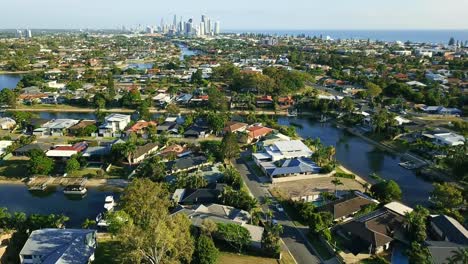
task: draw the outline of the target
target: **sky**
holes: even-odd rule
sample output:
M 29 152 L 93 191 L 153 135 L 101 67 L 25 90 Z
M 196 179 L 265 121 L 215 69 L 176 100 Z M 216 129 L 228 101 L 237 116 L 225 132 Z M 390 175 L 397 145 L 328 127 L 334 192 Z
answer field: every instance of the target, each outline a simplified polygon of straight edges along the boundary
M 401 29 L 468 29 L 468 0 L 327 0 L 191 0 L 65 0 L 0 0 L 0 28 L 6 29 L 25 28 L 69 29 L 90 28 L 103 28 L 110 29 L 119 28 L 123 25 L 128 27 L 138 25 L 159 25 L 162 17 L 168 22 L 172 21 L 174 13 L 185 19 L 192 18 L 198 23 L 203 13 L 214 20 L 219 20 L 223 30 L 302 30 L 325 29 L 347 30 L 354 29 L 378 29 L 382 30 Z

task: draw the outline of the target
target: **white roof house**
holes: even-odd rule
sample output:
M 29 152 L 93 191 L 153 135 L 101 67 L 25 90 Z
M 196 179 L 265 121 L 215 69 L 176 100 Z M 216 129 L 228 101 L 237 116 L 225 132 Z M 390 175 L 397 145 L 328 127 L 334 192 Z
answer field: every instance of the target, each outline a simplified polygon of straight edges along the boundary
M 6 150 L 9 146 L 13 144 L 13 141 L 7 140 L 1 140 L 0 143 L 0 155 L 3 155 L 6 151 Z
M 302 141 L 298 140 L 292 140 L 290 141 L 280 141 L 276 142 L 269 146 L 265 147 L 264 153 L 257 153 L 253 154 L 254 156 L 258 154 L 264 157 L 269 157 L 270 161 L 275 161 L 284 159 L 288 159 L 304 157 L 310 157 L 313 153 Z
M 16 126 L 16 121 L 8 117 L 2 117 L 4 118 L 0 118 L 0 128 L 3 130 L 7 130 L 11 129 Z
M 105 117 L 105 121 L 104 124 L 99 127 L 100 131 L 98 133 L 103 134 L 107 132 L 113 133 L 124 130 L 127 127 L 131 120 L 131 116 L 129 115 L 117 114 L 113 113 Z
M 465 141 L 465 137 L 457 134 L 456 133 L 448 132 L 450 133 L 446 133 L 434 134 L 434 138 L 436 143 L 444 145 L 453 146 L 464 145 Z
M 401 203 L 397 202 L 391 202 L 383 206 L 387 209 L 403 216 L 407 213 L 411 213 L 413 210 L 412 208 L 405 205 Z

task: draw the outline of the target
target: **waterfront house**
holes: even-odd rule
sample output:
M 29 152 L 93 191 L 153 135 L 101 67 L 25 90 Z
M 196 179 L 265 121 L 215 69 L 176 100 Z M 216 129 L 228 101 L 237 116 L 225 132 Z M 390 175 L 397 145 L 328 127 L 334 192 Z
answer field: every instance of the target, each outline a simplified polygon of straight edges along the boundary
M 66 135 L 69 128 L 79 123 L 80 122 L 79 120 L 71 119 L 52 119 L 33 131 L 33 134 L 39 136 L 62 136 Z
M 132 163 L 139 163 L 143 161 L 147 156 L 157 151 L 159 147 L 159 144 L 155 143 L 147 143 L 146 145 L 140 146 L 137 147 L 135 152 L 132 158 Z
M 446 241 L 426 241 L 425 244 L 426 244 L 430 254 L 431 260 L 433 264 L 444 264 L 451 263 L 446 260 L 448 259 L 455 255 L 455 253 L 461 249 L 467 249 L 468 247 L 465 243 L 464 245 Z
M 41 150 L 39 151 L 45 152 L 51 148 L 52 146 L 52 144 L 42 143 L 32 143 L 34 144 L 29 144 L 21 147 L 15 150 L 13 153 L 16 156 L 26 156 L 31 150 L 36 149 Z
M 285 159 L 302 158 L 311 157 L 313 153 L 301 140 L 291 140 L 289 141 L 279 141 L 275 142 L 271 145 L 265 146 L 263 152 L 257 153 L 253 153 L 252 156 L 255 162 L 258 164 L 261 162 L 270 161 L 274 162 Z
M 49 157 L 59 159 L 67 159 L 74 155 L 75 155 L 82 152 L 86 150 L 88 146 L 86 142 L 80 142 L 73 145 L 68 145 L 58 146 L 46 152 L 46 156 Z
M 266 96 L 261 96 L 256 98 L 256 106 L 259 107 L 272 107 L 274 103 L 272 96 L 270 96 L 264 95 Z
M 94 261 L 94 254 L 97 244 L 96 235 L 97 237 L 97 231 L 88 229 L 57 229 L 49 228 L 32 231 L 28 239 L 19 254 L 20 263 L 25 264 L 50 263 L 66 263 L 87 264 Z
M 150 127 L 152 127 L 156 128 L 157 124 L 156 122 L 152 121 L 147 121 L 142 120 L 138 121 L 133 125 L 126 131 L 128 137 L 131 133 L 134 133 L 138 135 L 140 135 L 144 138 L 148 137 L 147 136 L 147 133 Z
M 365 207 L 372 204 L 378 204 L 378 201 L 360 192 L 356 191 L 348 194 L 336 200 L 321 206 L 316 209 L 319 211 L 326 211 L 331 213 L 333 217 L 334 221 L 345 221 L 351 217 Z
M 273 161 L 258 162 L 257 164 L 260 168 L 270 179 L 272 183 L 288 181 L 301 180 L 307 179 L 313 177 L 325 177 L 330 175 L 320 175 L 321 168 L 315 163 L 311 159 L 302 157 L 300 158 L 296 158 L 279 160 L 272 162 Z
M 446 241 L 455 243 L 463 245 L 468 245 L 468 231 L 465 227 L 452 217 L 445 215 L 434 215 L 430 217 L 430 231 L 433 237 L 441 241 Z
M 73 135 L 75 136 L 79 134 L 87 128 L 92 126 L 96 129 L 95 124 L 96 126 L 96 121 L 94 120 L 81 120 L 80 122 L 75 125 L 68 128 L 68 134 Z M 85 136 L 89 136 L 92 134 L 88 134 Z M 92 131 L 92 133 L 95 132 L 97 131 Z
M 131 120 L 131 116 L 129 115 L 117 114 L 114 113 L 105 117 L 104 123 L 99 127 L 99 135 L 101 135 L 105 137 L 110 137 L 115 136 L 118 132 L 122 131 L 127 127 Z

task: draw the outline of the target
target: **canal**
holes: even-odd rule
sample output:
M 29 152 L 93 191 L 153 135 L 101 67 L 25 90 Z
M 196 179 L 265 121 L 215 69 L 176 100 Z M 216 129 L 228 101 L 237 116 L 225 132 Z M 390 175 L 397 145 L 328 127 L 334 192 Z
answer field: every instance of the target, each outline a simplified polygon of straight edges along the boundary
M 105 210 L 103 206 L 106 195 L 114 195 L 114 199 L 120 195 L 109 190 L 102 190 L 96 187 L 88 188 L 87 194 L 83 197 L 76 198 L 64 195 L 61 188 L 54 189 L 50 190 L 45 193 L 35 194 L 28 191 L 27 187 L 23 184 L 0 184 L 0 207 L 4 207 L 8 208 L 9 212 L 23 212 L 27 214 L 63 214 L 69 217 L 70 219 L 65 226 L 76 228 L 80 227 L 86 218 L 94 220 L 97 215 Z
M 395 180 L 400 186 L 403 192 L 403 202 L 411 206 L 418 204 L 427 205 L 427 199 L 432 189 L 432 185 L 417 177 L 414 172 L 405 169 L 399 166 L 400 158 L 390 153 L 382 150 L 362 139 L 334 126 L 330 123 L 321 123 L 311 118 L 305 117 L 279 117 L 278 122 L 283 125 L 292 125 L 296 127 L 298 134 L 304 138 L 320 138 L 324 144 L 336 146 L 336 159 L 344 166 L 355 173 L 365 178 L 372 172 L 379 174 L 382 178 Z M 87 218 L 94 218 L 102 209 L 104 199 L 106 195 L 113 194 L 109 191 L 103 191 L 96 188 L 90 188 L 87 194 L 83 199 L 73 200 L 66 196 L 59 190 L 51 192 L 44 196 L 36 196 L 30 193 L 24 185 L 8 185 L 0 185 L 0 207 L 7 207 L 11 211 L 21 211 L 27 213 L 58 214 L 62 213 L 72 218 L 68 226 L 77 227 Z M 53 113 L 43 112 L 38 115 L 46 119 L 59 118 L 94 119 L 94 113 Z
M 17 85 L 20 80 L 21 80 L 22 76 L 23 75 L 17 74 L 0 74 L 0 90 L 5 89 L 5 88 L 12 89 L 16 88 Z
M 399 184 L 403 193 L 403 202 L 413 207 L 418 204 L 427 205 L 429 196 L 433 185 L 416 176 L 413 171 L 407 170 L 398 165 L 401 158 L 381 149 L 359 137 L 353 135 L 342 129 L 340 129 L 330 123 L 320 123 L 316 119 L 304 117 L 289 118 L 287 117 L 279 117 L 279 123 L 283 125 L 294 125 L 299 135 L 304 138 L 320 138 L 323 144 L 336 146 L 336 158 L 338 162 L 351 171 L 365 178 L 374 172 L 383 178 L 389 180 L 393 180 Z

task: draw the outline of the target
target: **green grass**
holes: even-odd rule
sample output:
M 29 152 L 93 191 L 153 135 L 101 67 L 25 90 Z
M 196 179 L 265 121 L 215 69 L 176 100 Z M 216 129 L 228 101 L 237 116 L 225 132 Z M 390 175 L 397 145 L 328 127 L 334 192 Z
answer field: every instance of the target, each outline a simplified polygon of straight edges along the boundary
M 95 178 L 97 174 L 96 175 L 97 169 L 88 168 L 84 168 L 76 171 L 74 171 L 68 174 L 69 177 L 82 177 Z
M 221 253 L 218 259 L 218 263 L 241 264 L 277 264 L 278 262 L 277 260 L 270 258 L 261 257 L 255 256 L 243 255 L 227 252 L 219 252 Z
M 9 179 L 20 179 L 25 177 L 28 175 L 27 162 L 26 160 L 5 160 L 0 163 L 0 177 L 1 177 Z
M 334 257 L 327 248 L 324 244 L 320 239 L 316 237 L 312 237 L 312 235 L 308 235 L 307 237 L 309 241 L 316 250 L 319 255 L 320 255 L 322 259 L 326 260 L 330 259 Z
M 101 238 L 103 239 L 98 239 L 98 244 L 95 253 L 95 260 L 92 264 L 104 264 L 123 263 L 122 256 L 122 252 L 120 249 L 120 244 L 118 241 L 110 239 L 111 238 Z

